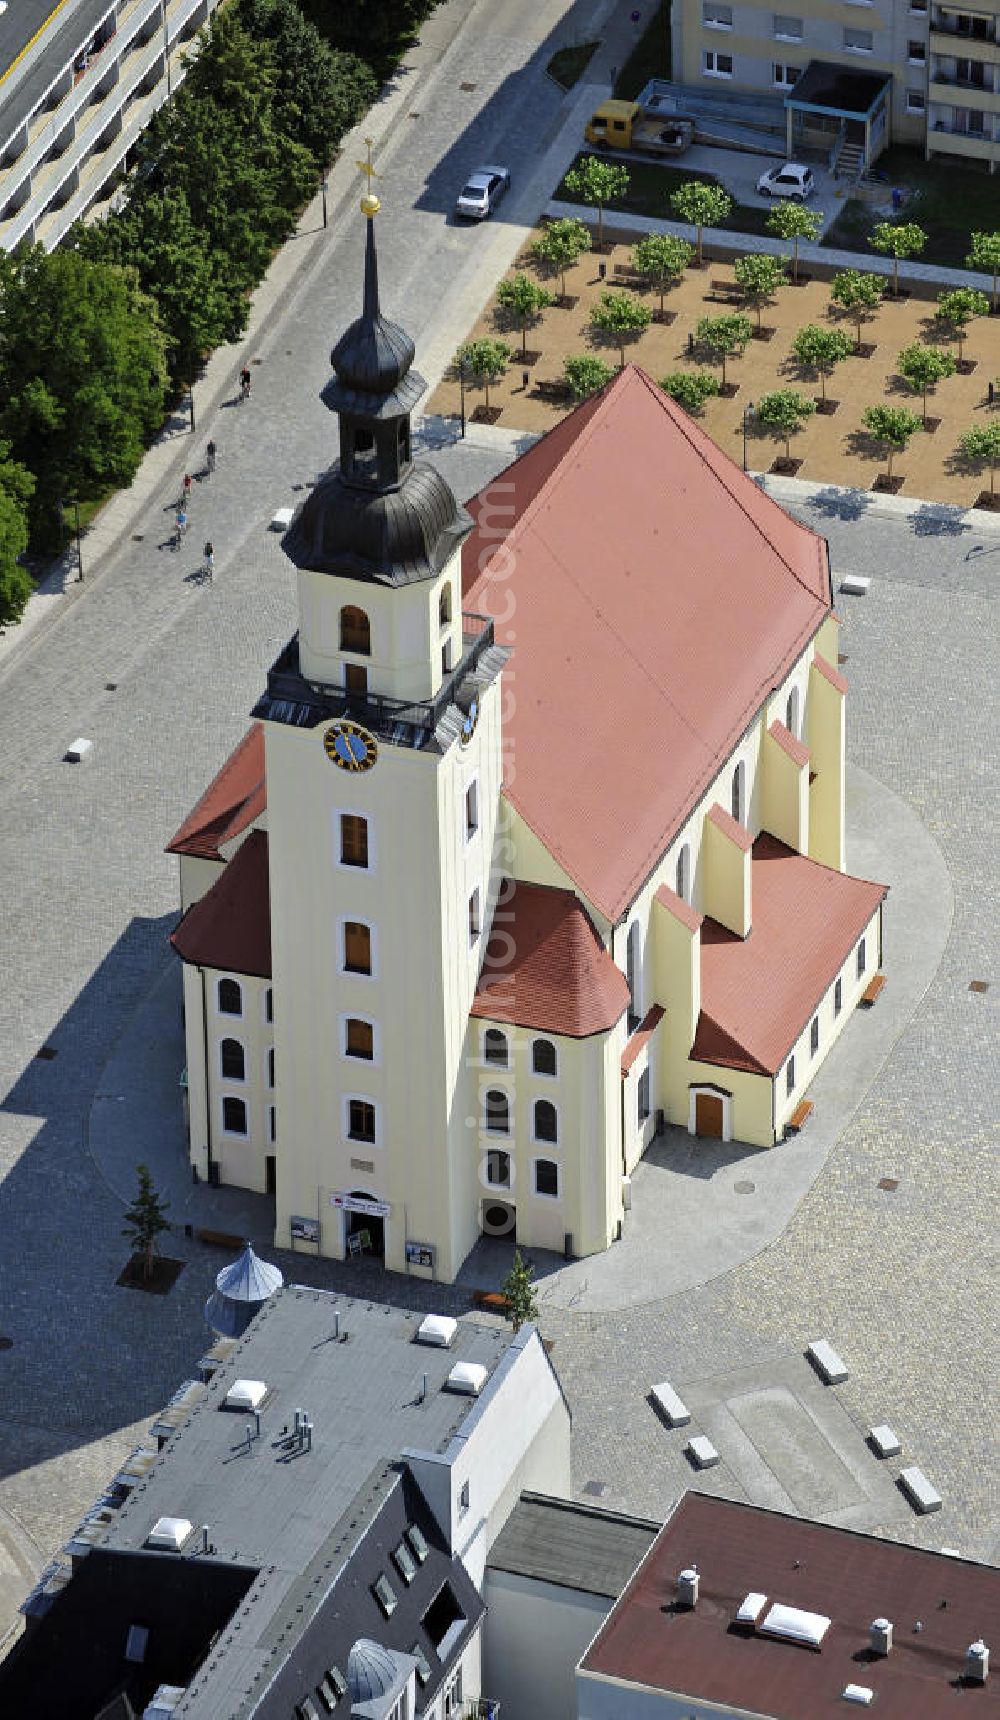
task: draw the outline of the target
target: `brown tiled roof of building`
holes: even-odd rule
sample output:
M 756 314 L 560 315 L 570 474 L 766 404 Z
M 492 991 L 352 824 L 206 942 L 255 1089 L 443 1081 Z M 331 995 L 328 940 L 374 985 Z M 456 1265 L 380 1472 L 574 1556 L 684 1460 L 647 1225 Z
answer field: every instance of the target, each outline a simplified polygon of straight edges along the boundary
M 271 952 L 268 846 L 267 833 L 255 830 L 246 838 L 210 889 L 189 909 L 171 936 L 171 943 L 185 962 L 226 972 L 269 978 L 271 974 Z
M 770 1075 L 776 1073 L 887 893 L 887 886 L 848 876 L 801 855 L 766 833 L 752 844 L 752 930 L 745 940 L 709 917 L 701 928 L 701 1013 L 690 1055 L 695 1060 Z
M 848 687 L 848 683 L 845 677 L 820 654 L 816 652 L 813 659 L 813 665 L 820 674 L 841 694 L 846 694 Z
M 477 523 L 463 550 L 464 606 L 495 617 L 498 641 L 515 648 L 507 675 L 516 695 L 504 735 L 517 767 L 506 791 L 517 810 L 589 901 L 613 922 L 619 919 L 772 690 L 784 679 L 830 611 L 827 547 L 820 537 L 785 514 L 644 373 L 629 365 L 606 389 L 572 413 L 468 505 Z
M 684 1495 L 585 1655 L 581 1670 L 679 1696 L 688 1704 L 770 1716 L 775 1720 L 839 1720 L 856 1709 L 842 1697 L 848 1683 L 874 1690 L 873 1711 L 883 1720 L 949 1720 L 967 1705 L 992 1707 L 990 1688 L 962 1688 L 966 1650 L 976 1639 L 992 1640 L 1000 1607 L 1000 1570 L 909 1545 L 689 1491 Z M 819 1614 L 831 1620 L 819 1651 L 733 1627 L 734 1614 L 750 1592 L 766 1595 L 768 1601 Z M 692 1564 L 698 1568 L 700 1593 L 693 1611 L 674 1608 L 676 1577 Z M 879 1659 L 869 1654 L 869 1626 L 883 1616 L 896 1624 L 891 1653 Z
M 701 928 L 703 917 L 698 913 L 674 891 L 663 883 L 657 888 L 654 897 L 670 914 L 691 931 L 696 932 Z
M 796 765 L 802 767 L 809 763 L 809 750 L 782 722 L 775 720 L 770 724 L 768 732 L 777 744 Z
M 745 853 L 750 851 L 753 845 L 753 839 L 749 831 L 719 804 L 715 803 L 709 810 L 706 816 L 731 842 Z
M 590 918 L 576 896 L 569 891 L 518 882 L 502 891 L 470 1015 L 572 1037 L 585 1037 L 608 1029 L 620 1019 L 629 1004 L 627 981 L 602 944 Z
M 621 1060 L 621 1073 L 623 1077 L 627 1075 L 644 1049 L 648 1044 L 665 1013 L 661 1005 L 655 1004 L 650 1007 L 639 1026 L 627 1041 Z
M 255 722 L 237 746 L 168 845 L 167 852 L 218 860 L 223 846 L 252 825 L 265 809 L 266 797 L 264 738 L 262 725 Z

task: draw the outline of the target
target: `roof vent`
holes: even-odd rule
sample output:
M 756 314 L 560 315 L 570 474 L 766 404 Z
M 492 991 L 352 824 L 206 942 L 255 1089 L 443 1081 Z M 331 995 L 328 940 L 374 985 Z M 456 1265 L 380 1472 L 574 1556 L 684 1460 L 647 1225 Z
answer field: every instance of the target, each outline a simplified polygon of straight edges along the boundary
M 415 1335 L 415 1341 L 432 1346 L 447 1348 L 451 1347 L 458 1329 L 458 1323 L 456 1319 L 444 1315 L 428 1314 L 422 1321 Z
M 237 1379 L 229 1390 L 224 1401 L 224 1408 L 245 1412 L 259 1411 L 267 1396 L 268 1388 L 264 1381 L 250 1379 Z
M 872 1703 L 874 1694 L 871 1688 L 852 1683 L 848 1683 L 841 1694 L 845 1700 L 856 1704 L 868 1706 Z
M 872 1621 L 870 1628 L 870 1649 L 873 1654 L 879 1656 L 887 1656 L 890 1652 L 892 1647 L 893 1627 L 891 1620 L 881 1617 Z
M 746 1628 L 752 1628 L 756 1626 L 767 1604 L 767 1596 L 760 1592 L 752 1591 L 746 1595 L 737 1612 L 735 1623 Z
M 827 1616 L 775 1603 L 757 1629 L 763 1634 L 812 1647 L 819 1650 L 832 1621 Z
M 180 1551 L 193 1532 L 193 1525 L 188 1519 L 163 1516 L 156 1520 L 145 1542 L 145 1546 L 152 1550 Z
M 681 1608 L 693 1609 L 697 1606 L 699 1591 L 699 1574 L 696 1566 L 691 1566 L 681 1571 L 677 1577 L 676 1590 L 676 1604 Z
M 475 1396 L 479 1395 L 487 1379 L 487 1369 L 484 1365 L 468 1362 L 460 1362 L 452 1368 L 445 1383 L 446 1390 Z
M 968 1681 L 983 1684 L 987 1681 L 989 1666 L 989 1650 L 983 1639 L 978 1639 L 968 1647 L 966 1657 L 965 1676 Z

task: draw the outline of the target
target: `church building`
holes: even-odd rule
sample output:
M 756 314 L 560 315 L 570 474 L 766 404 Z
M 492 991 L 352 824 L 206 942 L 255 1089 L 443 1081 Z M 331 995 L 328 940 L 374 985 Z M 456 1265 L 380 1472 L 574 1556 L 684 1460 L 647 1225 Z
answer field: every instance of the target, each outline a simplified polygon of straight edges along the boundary
M 880 967 L 883 887 L 845 872 L 845 696 L 825 539 L 786 516 L 643 372 L 629 365 L 463 507 L 435 468 L 412 457 L 411 415 L 424 390 L 409 337 L 380 313 L 374 228 L 377 200 L 369 195 L 363 312 L 336 345 L 323 400 L 339 421 L 339 457 L 295 516 L 282 545 L 297 571 L 299 627 L 270 670 L 249 731 L 169 845 L 179 857 L 182 918 L 171 940 L 183 963 L 191 1163 L 202 1178 L 275 1193 L 277 1244 L 335 1257 L 372 1251 L 392 1269 L 451 1281 L 481 1232 L 580 1256 L 606 1249 L 620 1232 L 635 1165 L 662 1126 L 775 1150 L 802 1115 L 805 1092 Z

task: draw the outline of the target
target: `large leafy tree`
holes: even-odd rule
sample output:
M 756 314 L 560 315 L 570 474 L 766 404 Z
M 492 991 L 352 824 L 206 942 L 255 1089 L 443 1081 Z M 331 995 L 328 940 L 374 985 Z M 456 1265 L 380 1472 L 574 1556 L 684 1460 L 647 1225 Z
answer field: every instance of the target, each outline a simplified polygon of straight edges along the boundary
M 567 357 L 564 363 L 564 373 L 565 379 L 575 400 L 580 401 L 599 391 L 612 379 L 614 372 L 601 360 L 592 354 Z
M 273 94 L 273 116 L 279 131 L 305 145 L 319 167 L 327 163 L 335 145 L 368 108 L 377 96 L 377 82 L 369 66 L 357 55 L 332 48 L 294 0 L 240 0 L 236 10 L 240 22 L 253 39 L 272 43 L 276 58 L 276 76 Z
M 880 277 L 848 267 L 835 276 L 831 286 L 831 302 L 837 305 L 854 320 L 857 331 L 857 351 L 862 347 L 862 324 L 873 316 L 881 304 L 885 286 Z
M 964 343 L 968 324 L 974 319 L 988 314 L 990 306 L 986 294 L 970 288 L 958 288 L 941 292 L 938 296 L 938 305 L 934 315 L 936 323 L 947 334 L 958 341 L 958 363 L 962 364 Z
M 995 313 L 998 307 L 997 285 L 1000 274 L 1000 233 L 974 232 L 970 238 L 970 251 L 966 261 L 967 267 L 985 272 L 992 276 L 992 307 Z
M 990 495 L 995 496 L 995 479 L 997 466 L 1000 462 L 1000 424 L 995 420 L 989 424 L 972 428 L 960 437 L 960 446 L 968 461 L 981 469 L 985 465 L 989 465 L 990 475 Z
M 143 1277 L 148 1280 L 152 1275 L 158 1237 L 170 1228 L 170 1222 L 166 1215 L 170 1203 L 161 1199 L 154 1186 L 151 1173 L 146 1165 L 140 1163 L 137 1167 L 138 1188 L 136 1196 L 126 1212 L 122 1235 L 128 1239 L 136 1253 L 141 1256 Z
M 756 311 L 758 330 L 761 326 L 761 315 L 764 305 L 772 303 L 779 288 L 786 283 L 784 260 L 769 254 L 762 253 L 741 256 L 734 261 L 734 277 L 742 292 L 746 303 Z
M 134 271 L 99 265 L 68 249 L 49 254 L 39 246 L 0 256 L 0 435 L 10 441 L 14 457 L 36 476 L 31 512 L 33 531 L 56 516 L 59 498 L 94 499 L 111 486 L 128 484 L 137 469 L 146 444 L 162 420 L 166 383 L 165 342 L 154 303 L 141 291 Z
M 436 0 L 335 0 L 303 0 L 302 10 L 336 46 L 351 49 L 380 69 L 386 69 L 395 57 L 416 34 L 420 25 L 433 8 Z
M 19 463 L 10 459 L 9 443 L 0 442 L 0 626 L 19 621 L 33 588 L 33 582 L 20 560 L 28 546 L 28 530 L 27 509 L 34 487 L 34 481 L 30 473 Z
M 843 330 L 827 328 L 814 324 L 808 324 L 797 332 L 792 343 L 792 354 L 801 370 L 818 373 L 821 381 L 821 398 L 825 401 L 826 379 L 836 364 L 846 359 L 851 353 L 851 341 Z
M 921 418 L 906 408 L 878 404 L 866 409 L 863 414 L 863 423 L 870 436 L 885 449 L 887 456 L 887 479 L 891 481 L 894 454 L 905 449 L 912 435 L 923 428 Z
M 869 236 L 871 247 L 893 258 L 893 296 L 899 296 L 899 262 L 921 254 L 926 244 L 927 234 L 917 223 L 882 222 L 876 225 Z
M 707 399 L 719 395 L 720 387 L 718 379 L 708 371 L 701 369 L 673 371 L 661 379 L 661 386 L 667 394 L 692 416 L 698 415 L 702 410 Z
M 486 410 L 490 411 L 489 389 L 503 378 L 512 356 L 511 349 L 502 341 L 484 337 L 466 343 L 459 351 L 457 361 L 460 368 L 464 367 L 465 374 L 485 389 Z
M 765 225 L 768 232 L 786 240 L 791 240 L 793 245 L 793 259 L 792 278 L 794 282 L 798 280 L 799 246 L 800 240 L 815 241 L 819 235 L 824 217 L 821 212 L 808 208 L 804 205 L 788 198 L 778 203 L 768 215 Z
M 790 460 L 790 438 L 815 411 L 814 403 L 792 388 L 765 394 L 758 400 L 756 415 L 759 422 L 771 429 L 785 441 L 785 460 Z
M 721 363 L 723 388 L 726 386 L 726 363 L 729 358 L 741 355 L 752 336 L 752 325 L 747 317 L 741 314 L 730 314 L 700 319 L 696 329 L 696 342 L 709 352 L 714 360 Z
M 526 357 L 527 330 L 539 320 L 542 310 L 552 303 L 552 295 L 522 271 L 512 277 L 499 282 L 496 293 L 496 300 L 502 319 L 515 327 L 521 333 L 522 347 L 522 359 Z
M 663 315 L 665 290 L 678 280 L 688 266 L 693 255 L 693 246 L 674 235 L 654 233 L 641 239 L 636 245 L 632 254 L 632 266 L 647 277 L 659 292 L 659 312 Z
M 598 250 L 604 250 L 603 217 L 605 207 L 626 197 L 631 177 L 625 167 L 592 155 L 586 157 L 566 174 L 564 184 L 571 195 L 598 210 Z
M 637 339 L 648 327 L 652 319 L 650 309 L 633 295 L 626 292 L 614 291 L 603 291 L 598 305 L 591 310 L 590 322 L 596 332 L 619 347 L 620 367 L 624 368 L 626 343 Z
M 955 373 L 956 361 L 950 353 L 940 348 L 915 342 L 902 350 L 897 361 L 898 371 L 912 391 L 922 395 L 922 421 L 925 428 L 927 423 L 927 395 L 939 381 Z
M 695 227 L 696 237 L 696 260 L 699 268 L 703 261 L 703 231 L 706 226 L 721 226 L 732 212 L 733 201 L 720 184 L 710 181 L 690 180 L 681 185 L 670 197 L 670 205 L 675 215 Z
M 566 299 L 566 271 L 586 252 L 591 249 L 591 239 L 589 231 L 584 223 L 573 217 L 569 217 L 550 222 L 532 246 L 532 255 L 548 268 L 560 276 L 562 300 Z

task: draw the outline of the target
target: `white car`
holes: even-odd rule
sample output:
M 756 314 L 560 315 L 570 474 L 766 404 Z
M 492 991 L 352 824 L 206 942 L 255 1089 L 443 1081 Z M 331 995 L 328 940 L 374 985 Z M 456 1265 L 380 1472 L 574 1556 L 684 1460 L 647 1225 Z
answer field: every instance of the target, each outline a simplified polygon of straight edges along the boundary
M 458 216 L 475 220 L 482 220 L 488 216 L 504 194 L 509 189 L 511 177 L 509 168 L 500 166 L 481 166 L 471 173 L 456 202 L 455 211 Z
M 815 183 L 812 171 L 808 166 L 794 163 L 787 163 L 767 171 L 760 176 L 756 187 L 758 194 L 766 196 L 787 197 L 804 200 L 812 196 L 815 190 Z

